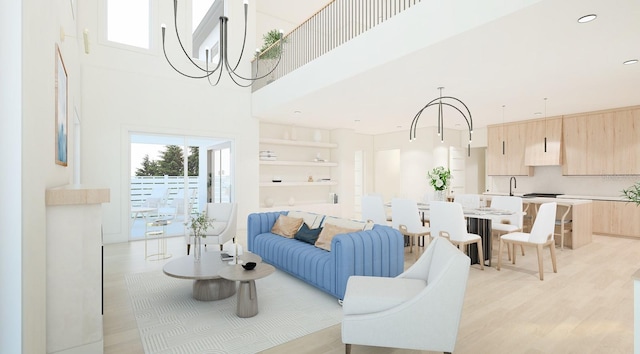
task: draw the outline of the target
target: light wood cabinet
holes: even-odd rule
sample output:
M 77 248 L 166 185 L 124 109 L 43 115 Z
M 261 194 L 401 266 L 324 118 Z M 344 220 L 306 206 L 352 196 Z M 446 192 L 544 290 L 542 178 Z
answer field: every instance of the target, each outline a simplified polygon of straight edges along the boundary
M 617 175 L 640 174 L 640 107 L 617 110 L 613 110 L 570 116 L 563 119 L 563 134 L 564 154 L 563 175 Z
M 527 130 L 525 154 L 525 166 L 540 166 L 561 165 L 562 161 L 561 145 L 562 139 L 562 117 L 550 118 L 540 120 L 535 120 L 527 122 Z
M 593 234 L 621 236 L 640 238 L 640 211 L 640 207 L 634 204 L 621 201 L 593 201 Z
M 488 127 L 487 168 L 487 175 L 494 175 L 532 176 L 532 168 L 525 165 L 525 153 L 527 130 L 527 123 L 515 123 Z

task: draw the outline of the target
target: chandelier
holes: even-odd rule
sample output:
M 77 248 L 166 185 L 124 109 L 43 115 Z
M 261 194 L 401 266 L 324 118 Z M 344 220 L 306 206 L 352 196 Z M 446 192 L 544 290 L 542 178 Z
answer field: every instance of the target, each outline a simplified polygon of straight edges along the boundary
M 272 69 L 262 76 L 246 77 L 240 74 L 236 71 L 241 61 L 245 48 L 247 32 L 247 24 L 248 0 L 244 0 L 244 33 L 241 52 L 238 59 L 234 66 L 229 63 L 228 56 L 228 35 L 227 24 L 229 20 L 226 16 L 219 16 L 219 50 L 218 61 L 214 68 L 210 68 L 209 64 L 214 60 L 213 55 L 210 55 L 210 48 L 205 48 L 205 56 L 204 67 L 195 62 L 190 56 L 183 45 L 178 29 L 177 20 L 177 0 L 174 0 L 174 24 L 177 40 L 185 56 L 195 69 L 198 74 L 188 74 L 180 70 L 172 63 L 167 54 L 165 44 L 165 38 L 166 24 L 161 24 L 162 34 L 162 44 L 164 56 L 171 67 L 178 73 L 186 77 L 194 79 L 207 79 L 210 85 L 215 86 L 219 83 L 222 76 L 222 72 L 226 71 L 228 75 L 235 84 L 241 87 L 249 87 L 255 81 L 269 76 L 277 67 L 280 62 L 282 51 L 282 31 L 280 31 L 279 49 L 276 50 L 278 57 L 276 62 Z M 258 67 L 260 50 L 256 50 L 256 73 L 258 73 Z
M 410 132 L 409 140 L 412 141 L 416 139 L 417 124 L 423 111 L 428 108 L 434 106 L 438 106 L 438 131 L 437 133 L 440 138 L 441 142 L 444 142 L 444 117 L 443 106 L 451 107 L 461 114 L 467 123 L 469 134 L 468 155 L 470 155 L 470 143 L 472 142 L 473 122 L 471 114 L 467 106 L 462 101 L 455 97 L 449 96 L 442 96 L 442 91 L 445 87 L 437 87 L 440 92 L 440 96 L 432 100 L 415 114 L 411 124 L 409 134 Z

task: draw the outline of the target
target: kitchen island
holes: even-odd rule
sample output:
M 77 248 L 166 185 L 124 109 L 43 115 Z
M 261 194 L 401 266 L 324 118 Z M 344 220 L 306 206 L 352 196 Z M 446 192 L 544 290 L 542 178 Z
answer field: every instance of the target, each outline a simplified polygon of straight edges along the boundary
M 523 203 L 529 203 L 535 206 L 549 202 L 555 202 L 560 206 L 566 206 L 571 208 L 568 215 L 564 218 L 571 221 L 569 232 L 565 232 L 564 246 L 572 249 L 576 249 L 592 242 L 592 236 L 593 232 L 592 225 L 593 214 L 592 205 L 592 200 L 584 199 L 563 198 L 561 195 L 556 198 L 534 197 L 523 197 Z M 505 193 L 496 193 L 488 192 L 483 194 L 488 202 L 493 195 L 509 195 Z M 556 215 L 556 219 L 560 219 L 564 213 L 564 208 L 558 208 Z M 529 211 L 535 218 L 535 209 L 530 208 Z M 559 245 L 560 241 L 560 237 L 555 237 L 556 244 Z M 560 226 L 556 226 L 556 233 L 558 233 Z M 514 194 L 517 196 L 522 197 L 523 194 Z

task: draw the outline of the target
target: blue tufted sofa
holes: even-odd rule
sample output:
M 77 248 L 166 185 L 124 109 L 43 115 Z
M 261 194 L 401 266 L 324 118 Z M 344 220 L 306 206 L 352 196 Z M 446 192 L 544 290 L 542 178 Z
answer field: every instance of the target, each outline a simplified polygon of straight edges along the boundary
M 290 239 L 271 233 L 271 229 L 280 214 L 287 214 L 287 211 L 254 213 L 249 215 L 247 232 L 248 250 L 261 256 L 264 261 L 324 291 L 341 300 L 344 296 L 348 279 L 352 275 L 395 277 L 404 271 L 404 254 L 403 237 L 398 231 L 390 227 L 376 224 L 371 230 L 340 234 L 336 235 L 332 240 L 330 252 L 316 247 L 311 244 L 294 239 Z

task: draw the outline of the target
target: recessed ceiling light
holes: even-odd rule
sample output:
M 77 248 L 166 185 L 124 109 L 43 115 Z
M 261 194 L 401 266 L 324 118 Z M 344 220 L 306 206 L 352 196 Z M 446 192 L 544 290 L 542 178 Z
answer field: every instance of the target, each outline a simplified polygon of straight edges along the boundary
M 402 128 L 402 126 L 401 125 L 397 125 L 396 128 Z
M 588 14 L 590 15 L 585 15 L 579 18 L 578 21 L 580 23 L 585 23 L 590 22 L 596 19 L 597 17 L 597 15 L 593 14 Z
M 633 59 L 625 61 L 622 63 L 625 65 L 630 65 L 638 63 L 639 60 L 637 59 Z
M 295 109 L 294 114 L 301 114 L 302 112 L 298 110 L 296 110 Z
M 542 112 L 534 112 L 534 115 L 542 115 Z
M 358 119 L 355 119 L 354 122 L 359 122 L 362 120 Z

